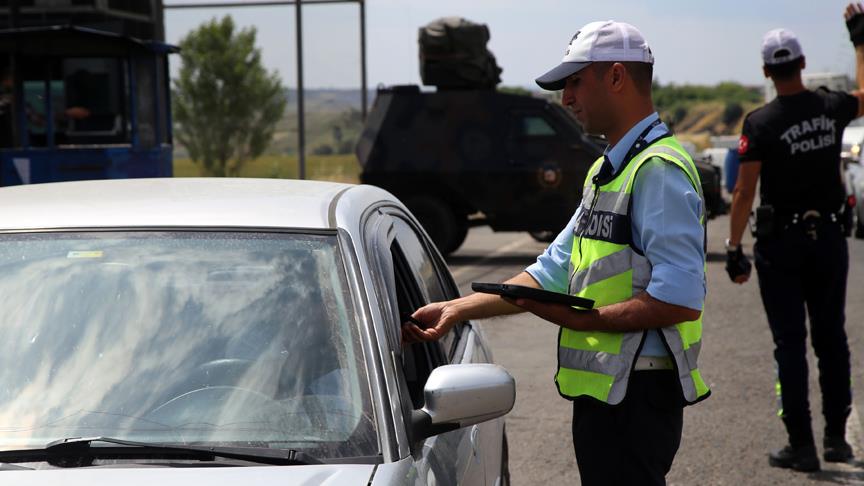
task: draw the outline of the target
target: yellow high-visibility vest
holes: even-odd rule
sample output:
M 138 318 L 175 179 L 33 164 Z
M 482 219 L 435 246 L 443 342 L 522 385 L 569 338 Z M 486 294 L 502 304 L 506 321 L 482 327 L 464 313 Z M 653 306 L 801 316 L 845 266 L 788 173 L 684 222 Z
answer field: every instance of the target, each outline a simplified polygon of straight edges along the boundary
M 629 213 L 635 176 L 640 167 L 649 160 L 659 158 L 683 170 L 702 198 L 701 184 L 697 170 L 692 160 L 674 137 L 665 137 L 651 144 L 638 154 L 610 181 L 594 183 L 603 162 L 602 156 L 592 165 L 585 182 L 581 207 L 581 216 L 575 227 L 568 286 L 569 294 L 593 299 L 597 308 L 625 301 L 647 288 L 651 275 L 651 264 L 644 255 L 632 246 L 632 228 Z M 629 332 L 585 332 L 562 328 L 559 335 L 559 365 L 555 380 L 560 394 L 568 398 L 590 396 L 610 404 L 620 403 L 625 397 L 630 374 L 647 331 Z M 710 392 L 699 371 L 697 361 L 701 345 L 702 318 L 701 313 L 698 320 L 680 323 L 660 329 L 663 340 L 674 360 L 686 402 L 694 403 L 707 397 Z M 704 196 L 700 221 L 705 224 Z

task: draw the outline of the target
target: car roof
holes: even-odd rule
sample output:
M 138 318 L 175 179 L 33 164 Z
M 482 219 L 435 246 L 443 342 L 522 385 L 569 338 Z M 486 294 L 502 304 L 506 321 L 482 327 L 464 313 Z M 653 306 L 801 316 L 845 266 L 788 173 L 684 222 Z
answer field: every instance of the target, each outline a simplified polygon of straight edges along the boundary
M 396 200 L 390 193 L 375 187 L 328 182 L 278 179 L 183 178 L 84 181 L 0 187 L 0 230 L 20 230 L 62 228 L 137 227 L 238 227 L 336 229 L 339 224 L 335 215 L 338 202 L 347 194 L 354 207 L 382 200 Z

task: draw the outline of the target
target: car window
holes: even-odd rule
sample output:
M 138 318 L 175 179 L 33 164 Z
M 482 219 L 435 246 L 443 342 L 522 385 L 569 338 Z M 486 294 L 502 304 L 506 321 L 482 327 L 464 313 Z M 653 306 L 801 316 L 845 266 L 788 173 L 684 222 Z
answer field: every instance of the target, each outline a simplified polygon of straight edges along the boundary
M 397 216 L 393 218 L 393 224 L 398 244 L 424 298 L 424 303 L 445 301 L 455 297 L 446 291 L 435 264 L 428 251 L 421 241 L 421 236 L 403 219 Z M 441 339 L 440 343 L 444 350 L 451 350 L 455 337 L 455 331 L 451 331 Z
M 447 299 L 433 262 L 420 240 L 420 238 L 411 226 L 403 219 L 396 217 L 393 221 L 396 237 L 407 261 L 415 275 L 426 298 L 431 302 L 442 301 Z
M 542 116 L 525 116 L 520 119 L 521 130 L 520 132 L 522 136 L 529 137 L 542 137 L 555 136 L 557 133 L 555 129 Z
M 0 293 L 4 301 L 0 324 L 0 449 L 39 447 L 59 438 L 101 436 L 141 441 L 248 446 L 303 450 L 317 457 L 375 456 L 379 450 L 356 318 L 336 236 L 280 233 L 177 232 L 124 232 L 11 234 L 0 236 Z
M 402 349 L 402 371 L 404 375 L 412 403 L 415 409 L 422 407 L 424 402 L 423 389 L 427 379 L 433 369 L 447 362 L 440 342 L 421 342 L 404 345 Z M 422 292 L 419 283 L 398 241 L 394 241 L 391 246 L 391 253 L 393 258 L 397 299 L 400 315 L 410 314 L 415 310 L 428 302 Z
M 22 59 L 22 86 L 25 98 L 25 109 L 29 144 L 39 147 L 51 145 L 48 134 L 51 125 L 55 144 L 88 143 L 129 143 L 131 139 L 127 128 L 128 118 L 124 97 L 128 82 L 125 63 L 122 59 L 93 57 L 53 58 L 38 57 Z M 138 105 L 138 117 L 146 126 L 150 108 L 146 103 Z M 151 85 L 146 85 L 149 78 L 143 75 L 136 78 L 150 92 L 154 91 Z M 148 135 L 145 129 L 141 131 L 145 139 Z M 45 113 L 50 105 L 51 113 Z

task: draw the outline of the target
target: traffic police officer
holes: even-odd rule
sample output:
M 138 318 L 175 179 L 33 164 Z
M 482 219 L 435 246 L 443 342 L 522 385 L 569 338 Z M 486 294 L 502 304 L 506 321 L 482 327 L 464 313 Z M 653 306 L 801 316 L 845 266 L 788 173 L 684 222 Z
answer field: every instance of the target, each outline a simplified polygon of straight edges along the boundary
M 815 446 L 808 401 L 805 311 L 809 314 L 812 343 L 818 362 L 825 420 L 823 459 L 834 463 L 852 459 L 852 449 L 845 439 L 845 425 L 851 406 L 850 358 L 844 326 L 848 254 L 843 225 L 846 197 L 841 177 L 840 158 L 842 132 L 849 122 L 864 113 L 861 93 L 849 94 L 824 90 L 809 91 L 802 83 L 801 71 L 806 63 L 798 39 L 789 30 L 775 29 L 764 35 L 762 53 L 764 74 L 774 82 L 778 95 L 774 100 L 746 116 L 739 144 L 740 167 L 731 210 L 730 236 L 727 242 L 727 271 L 734 282 L 743 283 L 749 279 L 750 263 L 741 251 L 741 239 L 752 207 L 757 181 L 761 176 L 760 205 L 756 210 L 754 255 L 762 299 L 773 338 L 778 375 L 777 393 L 782 403 L 779 412 L 788 433 L 788 446 L 769 454 L 769 465 L 811 472 L 820 468 Z M 858 86 L 864 86 L 864 17 L 858 4 L 847 9 L 847 21 L 858 56 Z
M 423 330 L 409 322 L 402 327 L 405 341 L 439 339 L 457 322 L 528 311 L 560 326 L 556 383 L 560 394 L 573 402 L 572 437 L 583 485 L 663 485 L 681 441 L 683 406 L 707 398 L 709 391 L 697 365 L 701 341 L 701 311 L 705 295 L 704 208 L 699 177 L 692 160 L 660 120 L 651 101 L 653 55 L 641 33 L 631 25 L 611 20 L 586 24 L 571 39 L 562 63 L 536 80 L 543 89 L 563 91 L 562 100 L 588 132 L 606 135 L 610 147 L 590 168 L 584 183 L 582 202 L 568 225 L 533 265 L 507 282 L 592 298 L 597 304 L 593 311 L 578 311 L 565 305 L 543 303 L 528 299 L 511 300 L 487 294 L 475 294 L 448 302 L 433 303 L 416 311 L 413 317 L 429 326 Z

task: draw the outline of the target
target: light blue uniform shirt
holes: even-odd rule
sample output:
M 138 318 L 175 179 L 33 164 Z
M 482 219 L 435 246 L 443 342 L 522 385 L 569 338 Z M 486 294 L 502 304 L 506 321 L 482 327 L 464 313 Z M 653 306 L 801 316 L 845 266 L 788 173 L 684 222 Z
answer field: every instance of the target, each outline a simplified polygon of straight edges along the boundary
M 665 161 L 651 161 L 640 169 L 634 182 L 631 214 L 633 243 L 646 257 L 652 265 L 651 278 L 646 291 L 657 300 L 701 311 L 706 291 L 704 271 L 705 254 L 703 245 L 704 233 L 700 220 L 702 200 L 683 170 Z M 545 289 L 566 293 L 570 260 L 573 243 L 575 223 L 581 215 L 578 209 L 561 233 L 526 271 Z M 629 150 L 641 133 L 660 116 L 653 113 L 632 127 L 616 145 L 608 149 L 606 153 L 616 172 L 620 169 Z M 649 332 L 641 352 L 645 356 L 668 356 L 658 332 Z M 661 123 L 653 128 L 644 139 L 650 143 L 668 131 L 667 127 Z

